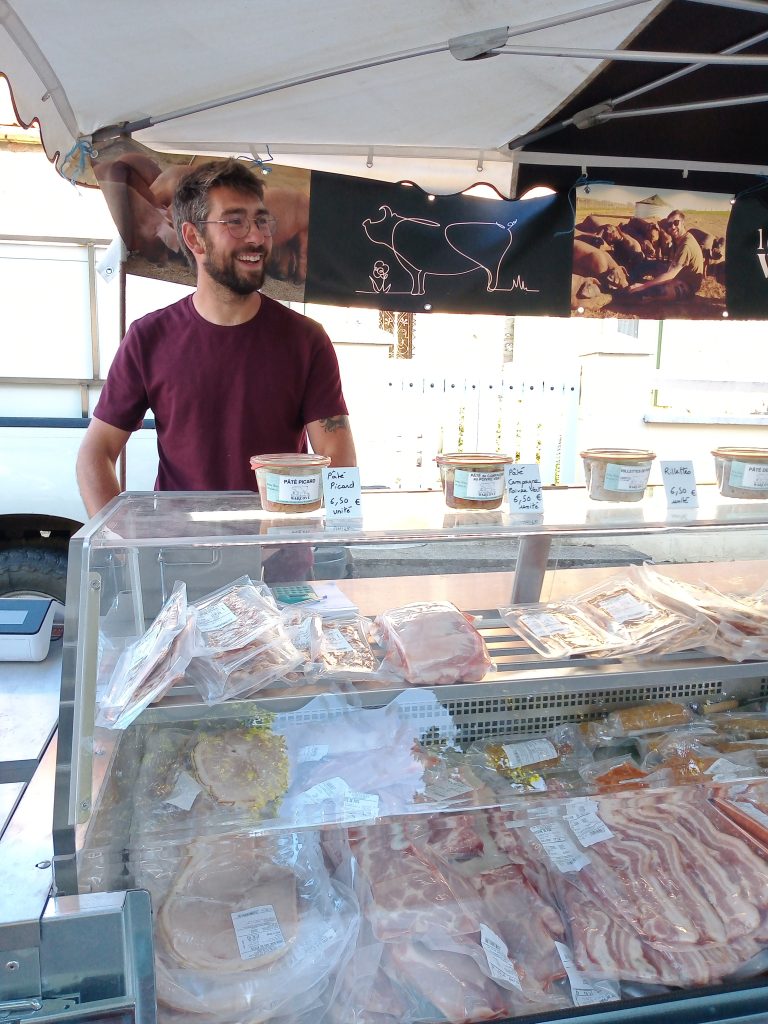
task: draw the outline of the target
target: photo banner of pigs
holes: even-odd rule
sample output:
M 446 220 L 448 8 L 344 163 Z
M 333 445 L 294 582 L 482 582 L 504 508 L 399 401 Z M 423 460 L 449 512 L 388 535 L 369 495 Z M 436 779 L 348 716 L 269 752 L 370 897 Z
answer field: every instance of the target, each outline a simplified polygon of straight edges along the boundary
M 415 185 L 387 183 L 319 172 L 312 172 L 306 297 L 308 301 L 408 312 L 507 313 L 568 316 L 573 212 L 567 196 L 552 195 L 539 199 L 512 201 L 461 195 L 431 196 Z
M 576 188 L 576 224 L 574 233 L 571 308 L 578 315 L 598 317 L 633 317 L 647 319 L 721 319 L 726 310 L 726 237 L 732 205 L 730 196 L 669 190 L 656 191 L 605 184 L 590 184 Z
M 193 286 L 197 278 L 181 251 L 171 217 L 173 193 L 180 179 L 193 167 L 215 158 L 199 155 L 161 154 L 127 138 L 99 148 L 98 156 L 92 159 L 94 172 L 127 251 L 126 273 Z M 263 180 L 266 202 L 277 223 L 269 266 L 262 292 L 278 300 L 303 302 L 307 267 L 307 245 L 309 213 L 310 171 L 303 169 L 280 166 L 271 163 L 253 164 Z

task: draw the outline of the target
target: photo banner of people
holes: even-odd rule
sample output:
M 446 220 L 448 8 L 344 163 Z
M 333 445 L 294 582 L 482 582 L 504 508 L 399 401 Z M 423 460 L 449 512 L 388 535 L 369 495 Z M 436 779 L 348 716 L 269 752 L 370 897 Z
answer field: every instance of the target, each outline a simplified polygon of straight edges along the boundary
M 213 158 L 201 155 L 187 156 L 156 152 L 126 137 L 99 149 L 98 156 L 92 160 L 95 175 L 127 251 L 126 273 L 195 286 L 195 272 L 188 265 L 180 247 L 172 221 L 171 206 L 176 185 L 190 169 Z M 303 302 L 307 267 L 310 178 L 309 170 L 253 161 L 254 168 L 263 179 L 266 205 L 277 221 L 263 292 L 276 300 Z
M 306 290 L 307 301 L 408 312 L 513 313 L 533 315 L 568 316 L 573 213 L 567 194 L 513 201 L 460 194 L 444 196 L 430 195 L 414 184 L 393 184 L 313 171 L 311 191 L 308 270 Z
M 263 292 L 277 300 L 361 306 L 397 311 L 439 311 L 568 316 L 573 213 L 568 197 L 554 195 L 523 201 L 460 195 L 430 196 L 415 185 L 396 184 L 256 162 L 257 172 L 264 177 L 265 205 L 277 222 Z M 94 171 L 127 250 L 127 273 L 194 286 L 194 272 L 186 263 L 172 223 L 171 208 L 174 190 L 185 173 L 211 157 L 161 154 L 127 138 L 102 147 L 93 162 Z
M 733 197 L 727 195 L 668 190 L 658 191 L 597 183 L 576 188 L 576 223 L 574 235 L 571 307 L 575 316 L 655 319 L 721 319 L 726 311 L 726 238 Z

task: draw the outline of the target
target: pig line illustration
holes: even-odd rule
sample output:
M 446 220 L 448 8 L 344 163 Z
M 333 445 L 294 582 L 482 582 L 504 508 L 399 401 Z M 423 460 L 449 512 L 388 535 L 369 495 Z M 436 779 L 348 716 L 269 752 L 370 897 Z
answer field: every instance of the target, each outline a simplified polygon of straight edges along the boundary
M 422 218 L 400 216 L 387 205 L 379 206 L 381 216 L 377 219 L 366 218 L 361 224 L 370 242 L 388 248 L 411 279 L 410 295 L 425 295 L 428 276 L 442 277 L 457 276 L 481 270 L 487 275 L 487 292 L 520 290 L 531 291 L 518 275 L 509 287 L 500 287 L 500 275 L 504 260 L 512 245 L 512 229 L 518 221 L 506 223 L 475 221 L 452 222 L 443 227 L 439 222 Z

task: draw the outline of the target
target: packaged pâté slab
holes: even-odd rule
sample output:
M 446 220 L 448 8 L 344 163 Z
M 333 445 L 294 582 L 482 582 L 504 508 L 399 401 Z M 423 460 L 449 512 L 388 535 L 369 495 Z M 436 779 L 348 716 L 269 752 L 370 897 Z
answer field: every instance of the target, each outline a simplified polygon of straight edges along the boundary
M 251 467 L 255 472 L 263 510 L 290 513 L 307 512 L 319 509 L 322 503 L 322 469 L 330 464 L 330 457 L 320 455 L 296 453 L 275 453 L 253 456 L 250 460 Z
M 501 505 L 505 487 L 505 466 L 512 463 L 514 459 L 508 455 L 487 453 L 448 453 L 438 455 L 435 460 L 439 467 L 446 503 L 449 508 L 481 510 L 493 510 Z

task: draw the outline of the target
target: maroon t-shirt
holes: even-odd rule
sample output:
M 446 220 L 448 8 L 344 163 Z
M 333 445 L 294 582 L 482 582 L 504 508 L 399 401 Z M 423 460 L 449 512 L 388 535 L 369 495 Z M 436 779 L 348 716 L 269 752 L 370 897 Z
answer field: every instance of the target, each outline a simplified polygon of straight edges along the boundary
M 159 462 L 157 490 L 256 490 L 255 474 L 250 468 L 250 456 L 272 452 L 298 452 L 307 450 L 306 424 L 318 419 L 347 414 L 335 351 L 324 329 L 316 322 L 263 295 L 259 311 L 250 322 L 232 327 L 213 325 L 197 314 L 191 295 L 170 306 L 141 318 L 130 327 L 115 357 L 93 414 L 102 421 L 126 431 L 136 431 L 149 408 L 156 417 Z

